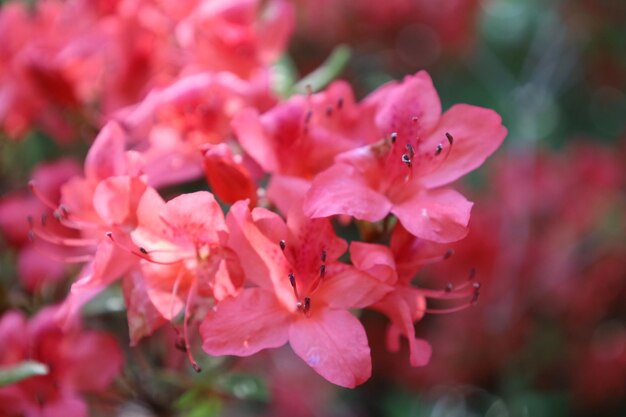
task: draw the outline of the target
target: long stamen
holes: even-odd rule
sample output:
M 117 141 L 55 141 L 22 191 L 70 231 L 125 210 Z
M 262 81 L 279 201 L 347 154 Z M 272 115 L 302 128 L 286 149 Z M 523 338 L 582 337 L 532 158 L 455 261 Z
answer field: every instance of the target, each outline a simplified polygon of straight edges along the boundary
M 55 235 L 48 232 L 44 229 L 39 227 L 32 222 L 30 230 L 33 237 L 37 237 L 49 243 L 58 245 L 63 246 L 80 247 L 93 246 L 97 245 L 99 241 L 95 239 L 77 238 L 68 238 Z
M 189 342 L 188 331 L 188 325 L 190 320 L 191 302 L 195 295 L 197 283 L 194 281 L 189 291 L 186 302 L 185 309 L 185 313 L 183 321 L 183 329 L 185 346 L 187 353 L 188 358 L 193 368 L 197 373 L 201 372 L 201 368 L 195 360 L 193 356 Z
M 112 242 L 122 249 L 138 257 L 153 263 L 161 265 L 174 265 L 180 263 L 183 259 L 179 259 L 172 261 L 167 262 L 165 261 L 160 261 L 156 260 L 149 256 L 149 252 L 150 253 L 155 251 L 148 251 L 142 247 L 138 247 L 137 250 L 114 238 L 113 233 L 111 232 L 107 232 L 106 235 Z
M 32 193 L 45 205 L 49 208 L 54 211 L 59 207 L 46 197 L 39 189 L 36 184 L 35 180 L 30 180 L 32 181 L 29 181 L 28 185 Z

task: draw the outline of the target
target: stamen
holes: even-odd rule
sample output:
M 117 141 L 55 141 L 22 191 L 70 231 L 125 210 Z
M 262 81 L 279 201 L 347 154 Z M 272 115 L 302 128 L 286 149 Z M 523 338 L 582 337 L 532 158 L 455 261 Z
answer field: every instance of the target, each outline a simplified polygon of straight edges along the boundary
M 437 156 L 441 153 L 443 149 L 443 145 L 442 144 L 438 144 L 435 151 L 434 155 Z
M 443 259 L 446 260 L 453 256 L 455 252 L 454 249 L 451 248 L 446 251 L 447 252 L 443 255 Z
M 411 144 L 407 143 L 406 146 L 406 148 L 408 152 L 409 158 L 412 159 L 414 157 L 415 153 L 413 148 Z
M 410 168 L 412 167 L 412 162 L 409 155 L 407 154 L 403 154 L 402 157 L 402 162 Z
M 337 109 L 340 110 L 342 109 L 343 105 L 344 102 L 343 97 L 340 97 L 337 102 Z
M 326 262 L 327 254 L 326 250 L 323 249 L 321 252 L 321 260 L 324 264 Z
M 134 248 L 130 247 L 116 239 L 114 237 L 112 232 L 106 232 L 106 236 L 115 244 L 122 249 L 134 255 L 153 263 L 161 265 L 173 265 L 177 264 L 182 261 L 182 259 L 178 259 L 174 261 L 164 262 L 166 261 L 158 261 L 150 257 L 147 253 L 149 253 L 145 249 L 142 251 L 143 248 L 139 248 L 136 251 Z
M 329 105 L 326 109 L 326 115 L 327 117 L 331 117 L 333 113 L 333 108 L 330 106 Z
M 279 244 L 281 251 L 284 251 L 286 247 L 286 243 L 285 240 L 281 240 L 280 239 Z
M 294 292 L 296 299 L 299 299 L 299 297 L 297 289 L 296 280 L 295 276 L 293 272 L 290 272 L 288 275 L 289 280 Z
M 190 362 L 193 368 L 197 373 L 201 372 L 201 368 L 195 360 L 191 351 L 188 334 L 188 325 L 191 317 L 190 316 L 191 307 L 190 307 L 193 297 L 195 297 L 196 286 L 197 286 L 196 282 L 194 281 L 189 291 L 188 296 L 186 301 L 185 312 L 183 323 L 183 331 L 184 335 L 185 347 L 187 351 L 187 355 Z
M 326 270 L 326 266 L 327 265 L 324 264 L 320 265 L 319 272 L 320 278 L 324 278 Z
M 446 132 L 445 135 L 450 145 L 452 145 L 454 141 L 454 139 L 452 135 L 450 133 Z
M 57 209 L 57 205 L 55 204 L 50 200 L 41 192 L 37 186 L 35 180 L 30 180 L 32 181 L 29 181 L 28 185 L 32 193 L 45 205 L 53 211 Z
M 148 252 L 145 248 L 141 247 L 139 247 L 140 252 L 147 255 L 148 253 Z
M 396 133 L 398 132 L 392 132 L 391 135 L 391 143 L 394 144 L 396 143 L 398 134 Z
M 310 315 L 311 300 L 310 297 L 306 297 L 304 298 L 303 311 L 307 317 Z

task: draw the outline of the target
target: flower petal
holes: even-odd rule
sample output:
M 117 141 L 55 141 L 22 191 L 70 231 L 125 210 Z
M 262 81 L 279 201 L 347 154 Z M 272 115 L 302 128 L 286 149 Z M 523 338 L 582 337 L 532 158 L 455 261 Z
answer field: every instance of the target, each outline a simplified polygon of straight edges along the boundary
M 304 213 L 312 218 L 326 217 L 339 214 L 350 215 L 360 220 L 373 221 L 379 221 L 387 215 L 391 208 L 391 204 L 385 196 L 370 188 L 365 177 L 357 172 L 356 168 L 348 164 L 338 163 L 318 175 L 314 180 L 312 185 L 305 198 L 304 205 Z
M 203 350 L 210 355 L 225 355 L 248 356 L 265 349 L 279 347 L 285 344 L 288 339 L 289 312 L 285 310 L 271 292 L 258 288 L 247 288 L 239 296 L 223 300 L 211 311 L 207 315 L 200 326 L 200 331 L 203 342 Z
M 420 238 L 437 242 L 451 242 L 459 240 L 467 235 L 470 212 L 473 204 L 467 200 L 460 193 L 448 188 L 417 192 L 402 202 L 394 205 L 392 211 L 407 230 L 412 234 Z
M 332 383 L 345 387 L 353 388 L 369 379 L 371 375 L 371 363 L 370 350 L 364 328 L 356 317 L 344 310 L 321 309 L 308 318 L 303 316 L 291 325 L 289 331 L 289 340 L 294 352 L 318 373 Z
M 453 136 L 453 144 L 447 157 L 437 169 L 421 178 L 421 182 L 428 188 L 432 188 L 447 184 L 455 180 L 478 167 L 500 146 L 507 133 L 507 129 L 502 125 L 501 118 L 494 110 L 463 104 L 457 104 L 444 113 L 438 126 L 423 143 L 423 148 L 435 150 L 439 143 L 449 146 L 446 142 L 446 132 Z

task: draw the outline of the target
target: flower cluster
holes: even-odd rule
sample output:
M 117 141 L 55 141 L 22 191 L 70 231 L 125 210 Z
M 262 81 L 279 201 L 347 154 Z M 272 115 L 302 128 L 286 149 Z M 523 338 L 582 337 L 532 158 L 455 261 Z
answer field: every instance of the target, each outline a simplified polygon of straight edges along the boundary
M 491 110 L 461 103 L 444 111 L 430 76 L 423 71 L 383 85 L 359 101 L 348 82 L 336 81 L 322 89 L 280 98 L 273 91 L 273 64 L 282 52 L 294 25 L 292 8 L 287 2 L 246 0 L 200 2 L 121 0 L 113 3 L 41 1 L 31 16 L 15 3 L 2 12 L 8 25 L 23 19 L 25 26 L 45 24 L 34 39 L 26 35 L 7 52 L 15 64 L 0 75 L 0 111 L 6 131 L 17 135 L 35 119 L 47 130 L 51 110 L 56 124 L 72 109 L 101 127 L 85 158 L 83 173 L 47 189 L 36 175 L 28 185 L 41 204 L 29 218 L 30 248 L 82 267 L 55 316 L 60 323 L 71 326 L 84 304 L 118 280 L 125 298 L 131 345 L 168 323 L 176 332 L 176 347 L 185 352 L 195 371 L 201 371 L 193 352 L 192 338 L 198 323 L 203 349 L 207 354 L 247 356 L 286 344 L 320 375 L 338 386 L 356 387 L 371 376 L 370 348 L 365 330 L 354 311 L 373 309 L 389 317 L 388 341 L 390 350 L 398 350 L 401 336 L 408 340 L 411 366 L 427 364 L 431 349 L 427 341 L 416 338 L 414 325 L 426 312 L 456 312 L 477 302 L 480 285 L 470 279 L 453 288 L 425 289 L 411 283 L 420 266 L 450 257 L 447 244 L 466 237 L 472 204 L 449 184 L 480 166 L 500 145 L 507 133 L 498 114 Z M 91 17 L 62 31 L 57 29 L 78 13 Z M 435 309 L 427 303 L 433 299 L 442 301 Z M 208 187 L 197 185 L 203 177 Z

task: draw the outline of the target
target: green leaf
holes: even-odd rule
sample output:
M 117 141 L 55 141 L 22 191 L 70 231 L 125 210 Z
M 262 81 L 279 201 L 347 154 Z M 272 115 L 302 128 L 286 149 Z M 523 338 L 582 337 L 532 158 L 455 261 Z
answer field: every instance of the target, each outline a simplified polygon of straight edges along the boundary
M 333 50 L 331 54 L 322 65 L 295 84 L 293 89 L 295 93 L 306 93 L 309 88 L 313 92 L 319 91 L 339 76 L 349 61 L 351 56 L 351 49 L 345 45 L 339 45 Z
M 34 361 L 24 361 L 13 366 L 0 368 L 0 387 L 18 382 L 25 379 L 35 376 L 43 375 L 47 375 L 49 371 L 48 366 L 42 363 Z
M 226 374 L 217 379 L 217 387 L 220 391 L 228 393 L 241 400 L 250 400 L 264 402 L 269 402 L 269 391 L 263 380 L 255 376 L 244 374 Z

